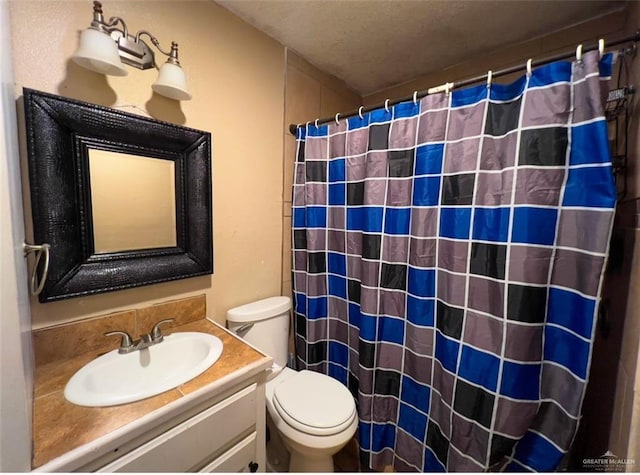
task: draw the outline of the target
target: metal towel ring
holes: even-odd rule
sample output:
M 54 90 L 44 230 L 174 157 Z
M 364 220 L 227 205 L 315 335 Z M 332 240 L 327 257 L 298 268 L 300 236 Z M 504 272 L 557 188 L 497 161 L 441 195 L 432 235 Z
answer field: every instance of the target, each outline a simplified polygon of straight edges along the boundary
M 48 274 L 50 258 L 50 245 L 46 243 L 41 245 L 33 245 L 25 242 L 23 245 L 24 256 L 26 257 L 31 253 L 35 253 L 36 255 L 30 278 L 30 291 L 31 295 L 36 296 L 42 292 Z M 44 254 L 45 258 L 43 271 L 39 283 L 37 277 L 37 272 L 40 260 Z

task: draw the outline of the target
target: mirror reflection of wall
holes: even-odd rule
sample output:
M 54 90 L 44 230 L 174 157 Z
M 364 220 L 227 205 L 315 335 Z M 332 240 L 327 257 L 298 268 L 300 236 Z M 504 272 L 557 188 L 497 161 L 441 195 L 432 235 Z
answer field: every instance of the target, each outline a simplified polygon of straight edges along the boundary
M 89 149 L 89 166 L 95 250 L 95 254 L 133 250 L 176 246 L 175 163 L 170 160 L 158 159 L 108 151 Z

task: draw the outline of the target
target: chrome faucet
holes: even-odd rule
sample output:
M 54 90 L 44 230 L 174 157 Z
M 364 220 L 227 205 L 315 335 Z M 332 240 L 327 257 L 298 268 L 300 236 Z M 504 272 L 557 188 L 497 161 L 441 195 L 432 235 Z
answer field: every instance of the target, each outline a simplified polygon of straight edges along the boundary
M 122 335 L 120 346 L 117 353 L 124 354 L 131 353 L 131 352 L 143 349 L 162 342 L 165 338 L 162 334 L 160 326 L 165 323 L 174 321 L 173 317 L 159 321 L 156 323 L 148 334 L 142 335 L 140 339 L 134 341 L 128 333 L 124 331 L 113 331 L 104 333 L 105 336 L 118 335 Z

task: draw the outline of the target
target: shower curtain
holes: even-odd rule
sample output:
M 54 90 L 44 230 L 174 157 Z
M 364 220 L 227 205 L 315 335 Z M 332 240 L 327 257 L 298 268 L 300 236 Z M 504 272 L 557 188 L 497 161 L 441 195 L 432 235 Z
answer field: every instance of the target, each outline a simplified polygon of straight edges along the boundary
M 537 69 L 508 85 L 490 84 L 438 94 L 320 126 L 298 127 L 292 215 L 296 356 L 298 367 L 323 372 L 347 385 L 356 400 L 360 419 L 358 437 L 362 464 L 377 470 L 391 464 L 398 471 L 553 471 L 567 451 L 576 432 L 589 371 L 596 316 L 616 197 L 602 105 L 613 56 L 600 57 L 597 51 L 584 54 L 581 61 L 556 62 Z

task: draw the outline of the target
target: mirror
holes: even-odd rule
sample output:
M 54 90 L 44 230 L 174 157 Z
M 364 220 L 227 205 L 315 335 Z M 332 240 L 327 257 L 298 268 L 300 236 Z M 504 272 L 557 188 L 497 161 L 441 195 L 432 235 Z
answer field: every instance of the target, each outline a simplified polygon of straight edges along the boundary
M 34 241 L 51 245 L 49 271 L 39 301 L 45 302 L 213 273 L 212 219 L 211 134 L 204 132 L 25 88 L 24 99 Z
M 95 254 L 141 249 L 168 247 L 176 247 L 175 190 L 175 167 L 173 161 L 156 159 L 102 150 L 89 149 L 89 172 L 91 184 L 91 201 L 92 207 L 94 244 Z

